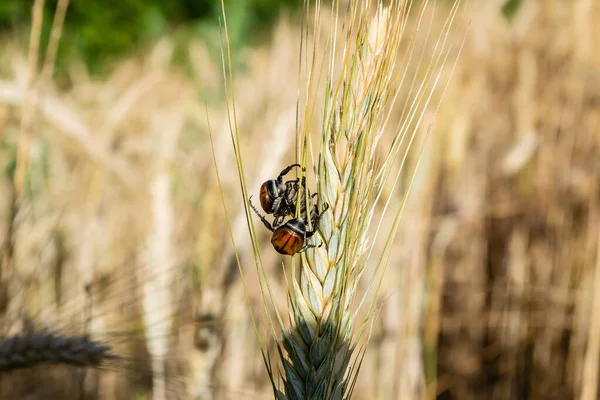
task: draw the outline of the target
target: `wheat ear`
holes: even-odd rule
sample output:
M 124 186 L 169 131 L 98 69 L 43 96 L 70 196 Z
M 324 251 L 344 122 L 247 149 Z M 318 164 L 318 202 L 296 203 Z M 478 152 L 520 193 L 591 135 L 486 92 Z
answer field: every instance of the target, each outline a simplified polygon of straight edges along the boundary
M 0 341 L 0 371 L 10 371 L 18 369 L 35 367 L 41 364 L 62 364 L 87 367 L 101 367 L 105 362 L 117 359 L 116 355 L 112 354 L 109 346 L 103 344 L 84 337 L 70 336 L 39 332 L 12 336 Z
M 389 10 L 380 9 L 374 19 L 368 20 L 367 11 L 354 3 L 349 12 L 358 16 L 350 30 L 351 38 L 345 53 L 346 61 L 339 82 L 332 79 L 328 82 L 324 127 L 322 132 L 318 170 L 319 199 L 330 207 L 323 215 L 315 241 L 321 242 L 322 246 L 309 250 L 302 256 L 299 280 L 294 279 L 290 300 L 294 327 L 285 334 L 283 341 L 288 357 L 283 359 L 285 374 L 285 397 L 289 399 L 341 399 L 349 397 L 352 387 L 353 377 L 348 375 L 347 371 L 354 348 L 352 341 L 354 317 L 349 308 L 361 269 L 360 263 L 366 237 L 365 231 L 374 209 L 375 177 L 374 149 L 375 141 L 374 123 L 379 118 L 389 94 L 392 71 L 388 71 L 396 57 L 396 50 L 386 46 L 388 31 L 391 26 Z
M 331 57 L 324 67 L 327 74 L 316 178 L 319 210 L 327 208 L 316 228 L 310 225 L 319 221 L 300 214 L 300 210 L 311 210 L 308 191 L 304 195 L 305 208 L 297 204 L 297 216 L 305 219 L 310 234 L 308 250 L 301 254 L 299 272 L 293 260 L 288 294 L 291 327 L 286 327 L 278 310 L 261 258 L 249 204 L 244 203 L 267 326 L 274 337 L 281 328 L 282 335 L 277 342 L 278 354 L 283 365 L 283 373 L 279 374 L 263 341 L 253 314 L 254 329 L 277 400 L 335 400 L 351 398 L 364 354 L 364 346 L 361 342 L 366 324 L 372 313 L 374 299 L 380 286 L 402 210 L 403 199 L 397 207 L 379 259 L 372 263 L 364 292 L 356 309 L 352 309 L 360 278 L 364 275 L 379 232 L 419 126 L 450 52 L 447 39 L 461 0 L 456 1 L 435 45 L 434 55 L 421 70 L 421 57 L 415 75 L 407 80 L 411 99 L 405 104 L 398 126 L 392 130 L 392 140 L 382 159 L 378 159 L 378 145 L 386 129 L 392 108 L 407 75 L 398 68 L 415 53 L 412 38 L 403 60 L 400 51 L 413 0 L 391 0 L 386 8 L 377 0 L 377 12 L 373 18 L 371 0 L 349 0 L 345 18 L 340 18 L 340 0 L 333 0 L 334 19 L 329 40 Z M 310 129 L 322 70 L 318 57 L 322 0 L 315 0 L 313 58 L 306 60 L 307 83 L 304 104 L 298 103 L 298 160 L 304 165 L 313 160 Z M 248 199 L 238 133 L 234 88 L 227 88 L 228 118 L 243 198 Z M 222 52 L 223 72 L 226 83 L 232 82 L 231 57 L 224 4 L 221 0 L 225 46 Z M 354 328 L 358 313 L 374 283 L 376 285 L 366 318 L 355 333 Z M 370 239 L 368 233 L 377 203 L 385 205 Z M 423 0 L 415 29 L 418 30 L 429 0 Z M 305 23 L 311 14 L 308 0 L 304 0 Z M 336 61 L 337 47 L 342 42 L 342 57 Z M 345 26 L 345 31 L 338 38 L 337 27 Z M 244 275 L 238 258 L 242 282 L 245 286 Z M 302 57 L 310 52 L 301 45 Z M 389 179 L 391 190 L 383 191 Z M 280 377 L 284 387 L 277 388 Z
M 399 144 L 406 141 L 405 148 L 410 149 L 418 124 L 427 105 L 444 59 L 445 49 L 436 55 L 437 64 L 430 64 L 415 93 L 415 98 L 397 132 L 386 158 L 381 160 L 376 157 L 379 140 L 385 132 L 389 112 L 404 78 L 397 65 L 401 60 L 400 48 L 412 2 L 393 1 L 385 8 L 380 1 L 373 17 L 370 1 L 351 1 L 348 10 L 348 26 L 339 75 L 333 73 L 335 62 L 332 55 L 327 82 L 317 172 L 320 202 L 330 205 L 319 224 L 315 242 L 323 245 L 308 250 L 301 258 L 299 279 L 293 279 L 289 297 L 293 327 L 284 333 L 283 342 L 287 357 L 282 357 L 285 374 L 284 393 L 277 394 L 282 399 L 347 399 L 351 397 L 362 358 L 362 351 L 358 352 L 360 333 L 353 332 L 358 310 L 353 308 L 359 281 L 364 272 L 376 237 L 369 237 L 368 232 L 378 200 L 389 202 L 390 198 L 381 199 L 383 187 L 390 176 L 396 182 L 401 171 L 391 172 L 393 163 L 401 153 Z M 381 283 L 386 257 L 382 254 L 380 260 L 371 264 L 376 267 L 369 272 L 369 287 L 378 271 Z M 386 237 L 390 243 L 395 232 L 395 226 Z M 303 141 L 308 144 L 308 128 L 304 129 Z M 307 159 L 307 149 L 301 158 Z M 315 13 L 321 9 L 319 1 Z

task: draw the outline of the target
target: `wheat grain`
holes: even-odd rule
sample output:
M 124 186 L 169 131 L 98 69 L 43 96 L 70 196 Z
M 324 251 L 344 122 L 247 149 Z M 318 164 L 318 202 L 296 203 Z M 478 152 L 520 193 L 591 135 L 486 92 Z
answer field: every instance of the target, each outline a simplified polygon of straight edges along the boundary
M 116 355 L 112 354 L 109 346 L 103 344 L 84 337 L 59 335 L 57 334 L 37 332 L 12 336 L 0 341 L 0 371 L 11 371 L 24 368 L 31 368 L 43 364 L 62 364 L 87 367 L 99 367 L 105 362 L 117 359 Z

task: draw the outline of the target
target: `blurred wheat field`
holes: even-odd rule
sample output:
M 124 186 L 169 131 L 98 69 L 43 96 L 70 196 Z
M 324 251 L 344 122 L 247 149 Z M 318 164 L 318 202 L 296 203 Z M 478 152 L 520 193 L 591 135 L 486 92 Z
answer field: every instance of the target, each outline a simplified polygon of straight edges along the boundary
M 537 0 L 525 3 L 510 22 L 500 14 L 503 1 L 471 2 L 460 17 L 469 34 L 438 115 L 428 114 L 422 130 L 433 124 L 421 157 L 378 303 L 379 310 L 355 392 L 354 399 L 446 398 L 451 399 L 598 399 L 600 321 L 593 311 L 600 307 L 600 134 L 600 58 L 595 38 L 600 37 L 600 5 L 592 1 Z M 235 180 L 224 106 L 218 98 L 221 70 L 201 41 L 188 46 L 195 76 L 192 80 L 172 65 L 175 43 L 167 36 L 149 51 L 122 61 L 106 79 L 91 78 L 80 65 L 73 64 L 67 89 L 49 82 L 39 82 L 23 193 L 18 197 L 13 185 L 25 106 L 29 107 L 27 47 L 5 40 L 0 45 L 0 181 L 1 337 L 40 328 L 82 334 L 107 341 L 128 357 L 127 369 L 87 370 L 53 366 L 0 375 L 0 398 L 151 398 L 152 378 L 161 373 L 167 398 L 272 398 L 271 389 L 256 343 L 228 235 L 211 156 L 205 107 L 206 99 L 228 209 L 239 213 L 230 216 L 242 263 L 252 257 Z M 245 154 L 252 190 L 293 162 L 294 142 L 279 140 L 295 132 L 299 26 L 283 15 L 269 43 L 243 53 L 248 69 L 236 75 L 236 105 Z M 281 260 L 271 248 L 265 231 L 263 253 L 284 310 L 285 302 Z M 260 313 L 260 295 L 250 272 L 246 275 L 256 313 Z M 446 4 L 440 2 L 430 11 L 434 30 Z M 423 29 L 414 40 L 423 44 L 424 58 L 432 52 Z M 465 29 L 450 39 L 461 42 Z M 142 320 L 152 310 L 152 321 Z

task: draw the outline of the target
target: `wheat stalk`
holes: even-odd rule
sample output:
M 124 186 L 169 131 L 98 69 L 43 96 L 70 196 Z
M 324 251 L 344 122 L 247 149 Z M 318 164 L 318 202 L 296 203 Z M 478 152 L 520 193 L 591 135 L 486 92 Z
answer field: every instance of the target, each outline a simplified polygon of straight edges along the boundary
M 152 210 L 152 230 L 148 236 L 148 268 L 141 271 L 144 284 L 144 315 L 149 353 L 153 356 L 153 399 L 161 400 L 166 398 L 166 372 L 163 360 L 168 351 L 168 333 L 172 323 L 173 309 L 173 302 L 170 288 L 174 271 L 172 241 L 174 226 L 174 215 L 171 194 L 171 177 L 169 173 L 169 167 L 173 160 L 176 153 L 177 145 L 184 121 L 184 115 L 180 112 L 172 111 L 157 121 L 156 131 L 158 132 L 156 169 L 151 186 Z
M 35 84 L 37 76 L 40 40 L 43 21 L 43 12 L 45 0 L 36 0 L 33 5 L 32 10 L 32 26 L 30 38 L 28 58 L 28 70 L 25 95 L 20 127 L 20 132 L 17 150 L 17 163 L 14 180 L 15 193 L 20 196 L 24 188 L 29 157 L 29 153 L 31 146 L 38 94 L 35 88 Z
M 0 371 L 11 371 L 24 368 L 31 368 L 43 364 L 62 364 L 87 367 L 99 367 L 108 361 L 119 359 L 116 355 L 112 354 L 109 346 L 89 339 L 85 337 L 67 336 L 49 333 L 41 333 L 37 332 L 12 336 L 0 341 Z

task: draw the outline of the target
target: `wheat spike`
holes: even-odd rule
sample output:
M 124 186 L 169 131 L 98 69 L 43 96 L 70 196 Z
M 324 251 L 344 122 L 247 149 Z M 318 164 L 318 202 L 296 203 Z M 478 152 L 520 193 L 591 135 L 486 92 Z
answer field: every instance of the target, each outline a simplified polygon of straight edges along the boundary
M 323 215 L 316 238 L 324 244 L 302 256 L 299 282 L 294 279 L 291 300 L 293 319 L 296 325 L 284 338 L 283 343 L 289 357 L 283 360 L 286 377 L 285 394 L 288 399 L 342 399 L 349 395 L 352 381 L 346 374 L 354 346 L 352 340 L 354 317 L 348 308 L 355 292 L 355 285 L 361 269 L 360 261 L 365 247 L 365 229 L 373 211 L 375 166 L 373 156 L 376 137 L 371 129 L 382 111 L 390 88 L 389 81 L 393 76 L 385 70 L 392 67 L 396 49 L 384 48 L 390 25 L 389 9 L 381 9 L 369 24 L 364 16 L 360 16 L 355 34 L 358 46 L 352 59 L 345 66 L 339 94 L 332 85 L 328 101 L 332 106 L 323 132 L 319 164 L 319 199 L 331 206 Z
M 31 368 L 43 364 L 62 364 L 89 367 L 99 367 L 105 362 L 119 358 L 110 352 L 110 347 L 101 343 L 91 340 L 85 337 L 57 335 L 57 334 L 36 332 L 18 335 L 6 338 L 0 342 L 0 371 L 10 371 L 25 368 Z
M 342 71 L 336 79 L 331 71 L 327 82 L 325 106 L 317 172 L 320 202 L 330 205 L 319 225 L 315 241 L 323 246 L 309 249 L 301 258 L 299 279 L 293 279 L 289 297 L 293 327 L 285 333 L 282 342 L 287 357 L 282 357 L 284 372 L 284 393 L 275 392 L 280 399 L 324 399 L 333 400 L 350 398 L 362 357 L 354 330 L 356 311 L 351 306 L 357 292 L 357 284 L 364 271 L 374 240 L 367 235 L 377 202 L 382 195 L 383 184 L 391 176 L 397 179 L 399 172 L 390 173 L 393 161 L 399 153 L 399 142 L 414 139 L 415 129 L 408 129 L 412 122 L 417 125 L 435 84 L 431 78 L 436 76 L 435 68 L 429 66 L 422 85 L 416 92 L 416 99 L 397 134 L 387 160 L 378 160 L 376 156 L 377 145 L 386 125 L 388 109 L 395 99 L 401 77 L 396 64 L 410 6 L 408 2 L 393 2 L 385 8 L 380 1 L 373 17 L 369 1 L 351 1 L 348 10 L 349 26 L 343 53 Z M 393 228 L 387 239 L 394 235 Z
M 462 0 L 456 0 L 436 42 L 433 57 L 421 66 L 422 57 L 418 57 L 417 73 L 407 79 L 410 100 L 405 103 L 397 127 L 391 129 L 391 143 L 382 156 L 378 158 L 378 145 L 387 127 L 392 107 L 408 74 L 399 67 L 417 52 L 411 38 L 403 58 L 400 52 L 413 2 L 409 0 L 391 0 L 387 8 L 378 0 L 375 14 L 370 0 L 349 0 L 344 17 L 340 15 L 341 1 L 333 0 L 334 24 L 329 24 L 332 36 L 326 40 L 330 47 L 330 57 L 322 66 L 318 54 L 321 32 L 328 30 L 319 25 L 322 1 L 315 0 L 313 54 L 300 67 L 307 75 L 304 103 L 298 102 L 297 144 L 298 148 L 297 162 L 306 165 L 313 156 L 310 130 L 321 73 L 327 72 L 316 176 L 318 188 L 318 210 L 327 209 L 319 222 L 300 211 L 313 209 L 306 190 L 296 207 L 296 216 L 305 220 L 310 237 L 306 252 L 301 252 L 298 272 L 293 260 L 288 294 L 291 327 L 286 327 L 278 310 L 262 261 L 248 202 L 245 207 L 267 325 L 274 336 L 278 336 L 277 323 L 283 332 L 276 346 L 284 370 L 278 375 L 253 316 L 254 328 L 277 400 L 332 400 L 351 398 L 364 354 L 365 327 L 372 314 L 375 295 L 368 302 L 366 297 L 372 287 L 377 294 L 381 284 L 401 214 L 403 199 L 396 206 L 379 260 L 369 262 L 375 242 L 398 183 L 410 149 L 452 48 L 447 39 Z M 229 121 L 243 196 L 248 198 L 241 154 L 235 106 L 235 93 L 232 86 L 228 91 Z M 222 54 L 224 82 L 232 81 L 231 68 L 226 72 L 226 59 L 231 67 L 231 59 L 224 4 L 221 0 L 226 48 Z M 365 302 L 369 303 L 367 314 L 355 332 L 358 311 Z M 412 36 L 419 28 L 429 0 L 423 0 Z M 364 275 L 366 283 L 362 297 L 357 296 L 359 279 Z M 383 204 L 383 210 L 375 224 L 371 224 L 377 204 Z M 305 0 L 305 22 L 310 14 L 309 0 Z M 337 47 L 341 43 L 343 47 L 341 56 L 336 61 Z M 351 308 L 355 298 L 360 299 L 357 310 Z M 368 236 L 370 225 L 375 225 L 374 235 Z M 244 274 L 238 257 L 238 264 L 244 286 Z M 302 57 L 310 52 L 301 45 Z M 344 26 L 344 34 L 338 34 L 338 26 Z M 319 223 L 314 236 L 312 223 Z M 275 382 L 282 378 L 283 388 Z M 392 187 L 384 193 L 385 184 Z

